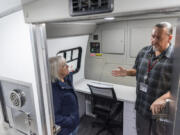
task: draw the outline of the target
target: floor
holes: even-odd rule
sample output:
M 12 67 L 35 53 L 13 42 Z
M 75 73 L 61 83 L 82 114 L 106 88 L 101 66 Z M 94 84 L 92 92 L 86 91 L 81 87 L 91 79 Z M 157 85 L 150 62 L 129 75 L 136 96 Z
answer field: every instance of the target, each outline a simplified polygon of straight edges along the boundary
M 86 116 L 84 116 L 81 120 L 78 131 L 77 135 L 96 135 L 96 134 L 100 129 L 101 128 L 93 127 L 92 128 L 92 123 L 94 120 L 94 118 Z M 113 130 L 115 134 L 116 135 L 123 135 L 122 127 L 119 128 L 115 129 L 113 129 Z M 110 135 L 110 133 L 104 132 L 100 134 L 98 135 Z
M 11 128 L 8 128 L 10 127 L 6 124 L 0 122 L 0 135 L 24 135 L 19 132 Z

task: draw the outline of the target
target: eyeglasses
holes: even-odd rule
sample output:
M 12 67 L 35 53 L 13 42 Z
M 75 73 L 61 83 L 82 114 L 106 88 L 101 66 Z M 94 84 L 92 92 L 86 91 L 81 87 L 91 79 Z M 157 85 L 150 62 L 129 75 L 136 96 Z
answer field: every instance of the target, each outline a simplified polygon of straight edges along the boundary
M 68 67 L 68 65 L 69 64 L 65 63 L 61 66 L 64 68 L 64 67 Z
M 151 35 L 152 40 L 153 39 L 157 39 L 156 40 L 160 41 L 164 40 L 165 36 L 169 36 L 167 37 L 171 36 L 169 34 L 165 34 L 163 35 Z

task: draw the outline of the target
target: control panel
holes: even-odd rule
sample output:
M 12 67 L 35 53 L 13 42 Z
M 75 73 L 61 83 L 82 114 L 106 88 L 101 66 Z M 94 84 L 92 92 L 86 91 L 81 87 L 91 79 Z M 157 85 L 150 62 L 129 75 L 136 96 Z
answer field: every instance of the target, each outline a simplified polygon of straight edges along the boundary
M 90 42 L 90 53 L 100 53 L 100 43 L 98 42 Z

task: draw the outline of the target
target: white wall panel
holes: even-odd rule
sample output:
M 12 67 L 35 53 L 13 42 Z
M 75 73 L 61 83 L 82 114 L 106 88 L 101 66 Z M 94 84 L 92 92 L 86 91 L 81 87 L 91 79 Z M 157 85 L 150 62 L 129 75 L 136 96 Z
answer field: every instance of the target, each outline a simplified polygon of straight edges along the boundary
M 0 70 L 0 76 L 8 77 L 14 79 L 23 81 L 31 83 L 33 82 L 35 84 L 34 64 L 33 61 L 31 43 L 30 38 L 30 34 L 28 25 L 24 23 L 23 14 L 21 11 L 0 19 L 0 38 L 0 59 L 1 63 Z
M 2 18 L 0 18 L 0 69 L 0 76 L 13 79 L 20 81 L 27 82 L 32 84 L 35 102 L 35 108 L 39 108 L 37 93 L 34 65 L 33 61 L 33 57 L 31 45 L 30 36 L 29 26 L 24 23 L 23 11 L 18 11 L 20 12 L 17 12 Z M 37 116 L 37 120 L 40 121 L 40 114 L 38 109 L 36 110 Z M 41 131 L 41 126 L 39 123 L 39 131 Z
M 88 40 L 89 36 L 87 35 L 82 36 L 68 37 L 54 39 L 50 39 L 47 41 L 48 49 L 48 53 L 49 57 L 52 57 L 57 55 L 55 54 L 61 50 L 65 50 L 78 47 L 82 47 L 81 65 L 79 72 L 74 75 L 74 81 L 77 81 L 81 79 L 82 78 L 84 78 L 84 70 L 85 60 L 85 56 Z

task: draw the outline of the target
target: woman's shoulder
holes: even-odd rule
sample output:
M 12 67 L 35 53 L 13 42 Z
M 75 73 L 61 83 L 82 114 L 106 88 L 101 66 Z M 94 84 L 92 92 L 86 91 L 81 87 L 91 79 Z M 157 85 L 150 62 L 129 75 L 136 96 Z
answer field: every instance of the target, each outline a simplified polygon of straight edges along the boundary
M 58 86 L 58 81 L 56 80 L 55 82 L 51 82 L 52 89 L 53 88 L 59 87 Z
M 53 93 L 59 93 L 59 94 L 63 92 L 61 87 L 58 81 L 54 82 L 51 83 Z

